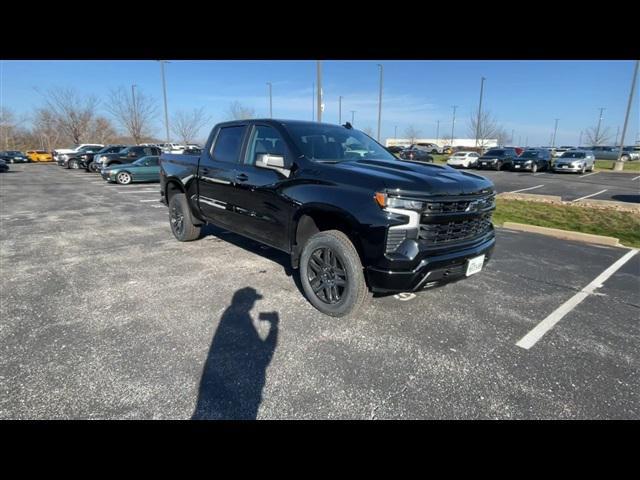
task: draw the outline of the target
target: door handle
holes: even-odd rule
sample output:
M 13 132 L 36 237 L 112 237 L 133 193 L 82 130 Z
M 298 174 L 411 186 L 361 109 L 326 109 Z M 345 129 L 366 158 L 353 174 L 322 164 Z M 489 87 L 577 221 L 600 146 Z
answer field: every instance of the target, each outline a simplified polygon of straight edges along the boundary
M 248 180 L 249 178 L 246 174 L 242 173 L 236 175 L 236 180 L 241 181 L 239 182 L 244 182 Z

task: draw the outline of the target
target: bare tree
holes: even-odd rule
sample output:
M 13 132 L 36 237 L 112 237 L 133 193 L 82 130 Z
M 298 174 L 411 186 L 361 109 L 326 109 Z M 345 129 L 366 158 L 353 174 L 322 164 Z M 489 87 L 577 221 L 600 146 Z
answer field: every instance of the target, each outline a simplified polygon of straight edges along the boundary
M 235 101 L 231 103 L 229 108 L 227 112 L 228 117 L 233 120 L 239 120 L 246 119 L 255 118 L 255 113 L 254 109 L 247 107 L 243 106 L 239 101 Z
M 487 145 L 488 145 L 490 140 L 498 140 L 498 135 L 504 131 L 489 111 L 483 111 L 480 116 L 480 121 L 478 125 L 478 115 L 472 114 L 470 118 L 468 130 L 472 138 L 477 138 L 478 144 L 482 152 Z M 504 137 L 508 139 L 508 135 L 507 135 Z
M 375 134 L 373 130 L 370 126 L 368 126 L 362 130 L 364 133 L 371 137 L 374 137 Z
M 173 116 L 171 124 L 171 129 L 180 139 L 185 144 L 193 143 L 200 130 L 203 126 L 211 121 L 211 117 L 205 113 L 204 108 L 195 109 L 191 112 L 179 111 Z
M 601 127 L 599 131 L 596 127 L 590 127 L 585 130 L 585 137 L 587 142 L 591 145 L 599 145 L 607 143 L 611 138 L 611 132 L 609 127 Z
M 112 114 L 116 121 L 134 140 L 136 144 L 141 143 L 144 137 L 148 137 L 152 128 L 151 124 L 157 115 L 157 106 L 155 100 L 138 90 L 135 94 L 122 86 L 117 89 L 111 91 L 108 98 L 108 102 L 105 107 L 108 112 Z
M 118 135 L 112 123 L 109 119 L 102 116 L 98 116 L 100 117 L 95 118 L 91 125 L 90 132 L 90 138 L 98 143 L 105 144 L 113 143 L 115 139 Z
M 91 124 L 95 116 L 96 108 L 99 102 L 96 97 L 91 95 L 85 96 L 82 95 L 72 88 L 55 87 L 49 90 L 44 94 L 47 107 L 55 117 L 59 128 L 63 134 L 71 138 L 72 141 L 77 144 L 82 142 L 86 137 Z
M 0 145 L 4 145 L 5 150 L 11 148 L 16 148 L 20 142 L 18 137 L 24 136 L 26 132 L 22 126 L 29 118 L 25 115 L 18 116 L 10 109 L 0 105 Z
M 495 135 L 498 145 L 506 145 L 510 143 L 511 143 L 511 141 L 510 134 L 503 128 L 497 128 Z
M 410 125 L 405 129 L 404 134 L 406 138 L 410 139 L 411 144 L 415 143 L 416 139 L 420 136 L 421 132 L 414 127 L 413 125 Z
M 452 138 L 450 134 L 446 134 L 442 136 L 440 138 L 444 145 L 452 146 Z
M 59 125 L 59 120 L 53 112 L 46 108 L 41 108 L 36 110 L 32 131 L 33 135 L 40 140 L 41 148 L 48 151 L 52 151 L 61 139 L 61 129 Z

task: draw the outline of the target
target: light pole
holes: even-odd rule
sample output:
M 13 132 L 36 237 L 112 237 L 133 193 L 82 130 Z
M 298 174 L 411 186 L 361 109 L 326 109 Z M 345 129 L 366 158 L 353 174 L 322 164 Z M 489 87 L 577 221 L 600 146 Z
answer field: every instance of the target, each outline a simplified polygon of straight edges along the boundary
M 131 85 L 132 97 L 133 117 L 133 122 L 137 129 L 138 122 L 138 119 L 136 106 L 135 97 L 135 87 L 138 85 L 133 84 Z
M 453 105 L 455 106 L 452 106 L 453 110 L 452 128 L 451 137 L 451 145 L 449 146 L 453 147 L 454 145 L 454 131 L 456 115 L 456 110 L 458 106 L 457 105 Z
M 273 118 L 272 109 L 272 84 L 271 82 L 267 82 L 267 84 L 269 87 L 269 106 L 270 118 Z
M 314 120 L 315 116 L 315 100 L 316 102 L 315 95 L 315 83 L 312 83 L 312 121 Z
M 395 126 L 394 129 L 394 140 L 397 140 L 397 128 L 399 127 Z
M 614 170 L 620 171 L 623 170 L 623 163 L 621 160 L 623 150 L 624 140 L 628 124 L 628 120 L 632 104 L 632 101 L 634 93 L 640 60 L 636 60 L 634 71 L 628 103 L 622 134 L 618 156 L 618 158 L 614 166 Z
M 436 139 L 436 144 L 438 143 L 439 137 L 439 130 L 440 120 L 437 120 L 437 124 Z
M 341 122 L 341 102 L 343 97 L 341 96 L 339 96 L 339 121 L 338 123 L 340 126 Z
M 485 77 L 481 77 L 481 82 L 480 97 L 478 113 L 476 128 L 476 141 L 475 145 L 477 148 L 478 144 L 478 141 L 480 132 L 481 120 L 481 112 L 483 96 L 483 89 L 484 83 L 486 79 Z
M 320 122 L 322 121 L 322 83 L 321 62 L 317 60 L 317 121 Z
M 379 94 L 378 116 L 377 137 L 377 141 L 380 142 L 381 120 L 382 95 L 383 83 L 383 65 L 381 64 L 377 64 L 380 68 Z
M 555 124 L 554 131 L 552 139 L 552 148 L 556 147 L 555 146 L 556 137 L 558 124 L 559 119 L 556 118 L 555 120 Z
M 617 128 L 615 140 L 614 144 L 617 145 L 618 141 L 620 127 L 618 125 Z
M 599 132 L 600 132 L 601 122 L 603 117 L 602 114 L 604 109 L 606 108 L 602 107 L 600 109 L 600 113 L 598 122 L 595 135 L 595 141 L 596 145 L 599 145 L 600 143 Z
M 170 142 L 169 127 L 168 113 L 167 100 L 166 86 L 164 66 L 165 63 L 171 63 L 164 60 L 160 60 L 163 89 L 164 105 L 165 122 L 166 138 L 166 142 L 168 143 Z
M 352 120 L 351 124 L 353 127 L 355 123 L 354 119 L 356 111 L 353 110 L 351 111 L 352 115 Z

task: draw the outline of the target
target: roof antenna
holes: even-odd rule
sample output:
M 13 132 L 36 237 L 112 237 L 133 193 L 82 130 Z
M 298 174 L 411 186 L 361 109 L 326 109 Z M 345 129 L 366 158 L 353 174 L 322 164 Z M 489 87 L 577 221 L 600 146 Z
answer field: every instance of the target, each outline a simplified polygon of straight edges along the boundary
M 347 121 L 343 126 L 344 127 L 348 129 L 352 129 L 353 128 L 350 122 Z

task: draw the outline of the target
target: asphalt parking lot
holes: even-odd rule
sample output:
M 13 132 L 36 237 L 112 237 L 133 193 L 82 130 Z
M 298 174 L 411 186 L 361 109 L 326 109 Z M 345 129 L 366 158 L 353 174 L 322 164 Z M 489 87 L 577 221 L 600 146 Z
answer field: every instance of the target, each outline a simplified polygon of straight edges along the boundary
M 470 170 L 474 172 L 489 178 L 495 183 L 497 193 L 510 192 L 517 192 L 561 196 L 564 201 L 573 201 L 581 199 L 608 200 L 627 202 L 640 203 L 640 176 L 637 172 L 633 173 L 595 172 L 587 173 L 583 175 L 572 173 L 539 172 L 535 174 L 524 172 L 496 171 L 486 170 Z
M 52 164 L 25 164 L 0 175 L 0 261 L 1 275 L 0 334 L 0 419 L 178 419 L 201 418 L 318 419 L 640 419 L 640 255 L 634 255 L 581 302 L 577 303 L 529 349 L 515 344 L 630 251 L 623 248 L 601 247 L 500 229 L 494 257 L 485 270 L 467 280 L 417 294 L 374 298 L 359 317 L 348 321 L 324 317 L 303 298 L 286 255 L 212 226 L 201 241 L 177 243 L 169 230 L 167 208 L 158 203 L 158 184 L 108 185 L 95 174 L 64 170 Z M 636 180 L 612 173 L 572 179 L 576 186 L 560 194 L 569 199 L 616 184 L 621 192 L 638 192 Z M 559 181 L 533 175 L 482 171 L 503 191 L 527 188 L 533 180 L 550 187 Z

